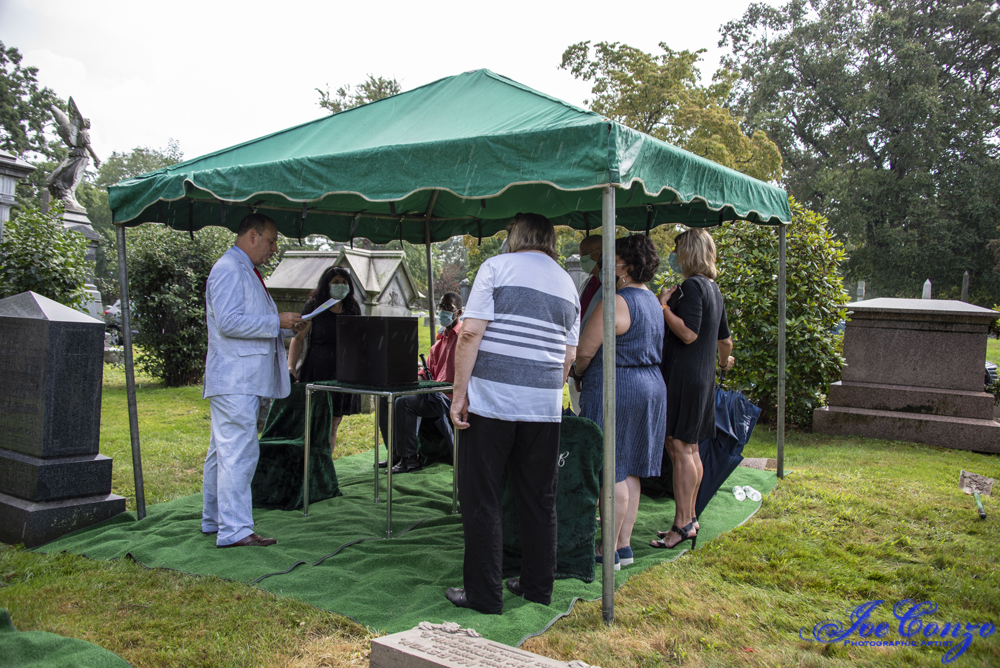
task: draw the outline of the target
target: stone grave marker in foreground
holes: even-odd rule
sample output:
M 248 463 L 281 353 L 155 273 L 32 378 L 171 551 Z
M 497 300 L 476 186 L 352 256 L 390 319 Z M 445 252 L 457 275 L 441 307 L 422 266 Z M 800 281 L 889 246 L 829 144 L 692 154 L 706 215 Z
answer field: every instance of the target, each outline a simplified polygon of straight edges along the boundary
M 471 629 L 462 629 L 457 623 L 433 624 L 422 621 L 416 628 L 371 640 L 370 668 L 596 668 L 580 661 L 563 662 L 482 638 L 478 633 Z
M 104 327 L 102 322 L 34 293 L 27 292 L 0 300 L 0 541 L 33 547 L 126 511 L 124 498 L 111 493 L 112 459 L 99 454 Z
M 919 442 L 951 448 L 1000 454 L 1000 424 L 993 419 L 994 397 L 984 391 L 984 372 L 988 326 L 1000 313 L 954 300 L 878 298 L 846 305 L 853 312 L 845 330 L 843 379 L 829 386 L 829 406 L 814 410 L 813 432 Z

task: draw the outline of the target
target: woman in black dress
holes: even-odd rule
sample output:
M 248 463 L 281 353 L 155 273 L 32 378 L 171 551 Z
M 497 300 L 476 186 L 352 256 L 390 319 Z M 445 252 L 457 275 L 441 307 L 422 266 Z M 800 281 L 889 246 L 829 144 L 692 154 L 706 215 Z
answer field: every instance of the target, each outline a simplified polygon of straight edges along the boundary
M 349 270 L 334 265 L 323 272 L 316 287 L 310 294 L 302 310 L 302 315 L 307 315 L 331 298 L 340 298 L 339 302 L 309 321 L 304 329 L 295 336 L 289 346 L 288 361 L 289 372 L 297 382 L 312 382 L 336 379 L 336 322 L 339 315 L 361 315 L 360 308 L 355 298 Z M 332 426 L 330 438 L 331 454 L 335 446 L 338 429 L 344 415 L 361 413 L 359 395 L 340 393 L 324 393 L 329 397 L 332 411 Z M 304 360 L 299 364 L 303 346 L 307 348 Z
M 690 229 L 677 236 L 670 262 L 672 268 L 683 275 L 679 298 L 668 307 L 671 296 L 679 289 L 675 286 L 659 294 L 666 326 L 661 367 L 667 388 L 666 449 L 673 466 L 673 488 L 676 511 L 671 531 L 658 533 L 662 540 L 652 541 L 651 546 L 659 548 L 672 548 L 690 539 L 694 550 L 698 527 L 694 510 L 703 472 L 698 443 L 715 435 L 715 359 L 725 369 L 732 367 L 732 343 L 722 296 L 716 282 L 716 248 L 711 235 L 703 229 Z

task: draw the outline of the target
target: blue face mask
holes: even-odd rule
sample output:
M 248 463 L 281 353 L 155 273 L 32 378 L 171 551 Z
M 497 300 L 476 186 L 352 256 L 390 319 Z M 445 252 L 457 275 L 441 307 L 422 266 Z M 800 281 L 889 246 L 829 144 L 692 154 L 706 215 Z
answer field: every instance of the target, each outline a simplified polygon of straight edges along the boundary
M 441 326 L 446 328 L 450 326 L 454 321 L 454 312 L 442 310 L 438 312 L 438 319 Z
M 344 284 L 330 284 L 330 296 L 335 299 L 340 300 L 344 299 L 348 294 L 350 289 L 348 285 Z
M 670 267 L 673 272 L 679 274 L 683 274 L 682 270 L 679 264 L 678 258 L 676 252 L 671 252 L 668 258 L 668 263 Z

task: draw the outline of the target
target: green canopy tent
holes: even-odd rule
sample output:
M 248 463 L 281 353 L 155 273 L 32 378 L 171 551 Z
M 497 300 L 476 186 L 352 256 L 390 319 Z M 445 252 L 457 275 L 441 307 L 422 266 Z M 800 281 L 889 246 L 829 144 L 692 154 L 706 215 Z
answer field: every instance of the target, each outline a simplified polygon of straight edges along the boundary
M 122 182 L 109 188 L 109 201 L 117 231 L 131 433 L 139 515 L 144 512 L 129 321 L 124 228 L 152 222 L 191 232 L 213 224 L 234 230 L 249 210 L 262 211 L 275 220 L 280 232 L 291 239 L 320 234 L 338 242 L 363 237 L 380 244 L 397 239 L 426 244 L 430 268 L 430 244 L 462 233 L 481 238 L 500 232 L 517 211 L 532 211 L 579 230 L 602 230 L 605 256 L 613 256 L 615 224 L 639 232 L 667 223 L 710 227 L 727 221 L 744 220 L 778 227 L 781 253 L 779 284 L 779 380 L 784 377 L 784 226 L 792 220 L 785 191 L 697 156 L 596 114 L 555 99 L 486 69 L 442 79 L 419 88 L 262 137 Z M 604 264 L 605 367 L 614 367 L 613 264 Z M 613 476 L 615 426 L 614 403 L 605 404 L 605 475 Z M 779 463 L 782 455 L 783 387 L 779 387 Z M 613 478 L 604 485 L 606 508 L 613 508 Z M 605 374 L 605 397 L 615 395 L 614 374 Z M 610 619 L 612 587 L 605 587 L 605 616 Z M 431 316 L 433 322 L 433 283 L 429 279 Z M 608 559 L 604 581 L 613 584 Z

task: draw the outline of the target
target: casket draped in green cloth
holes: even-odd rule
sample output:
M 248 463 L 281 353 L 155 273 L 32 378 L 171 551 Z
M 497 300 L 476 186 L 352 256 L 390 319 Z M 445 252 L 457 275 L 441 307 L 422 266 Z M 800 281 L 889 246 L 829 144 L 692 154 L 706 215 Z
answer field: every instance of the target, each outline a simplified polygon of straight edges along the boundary
M 303 479 L 305 415 L 305 383 L 294 383 L 287 398 L 273 400 L 260 440 L 260 456 L 251 487 L 254 507 L 287 510 L 301 509 L 303 505 Z M 331 457 L 330 436 L 332 413 L 329 393 L 317 392 L 312 397 L 311 408 L 310 478 L 309 499 L 313 503 L 341 495 L 335 467 Z
M 603 448 L 602 432 L 596 423 L 587 418 L 563 417 L 560 431 L 559 472 L 557 495 L 557 523 L 558 541 L 556 579 L 577 578 L 587 583 L 595 580 L 595 561 L 594 557 L 597 509 L 599 496 Z M 522 557 L 513 493 L 505 472 L 502 483 L 503 535 L 503 577 L 517 576 L 520 572 Z

